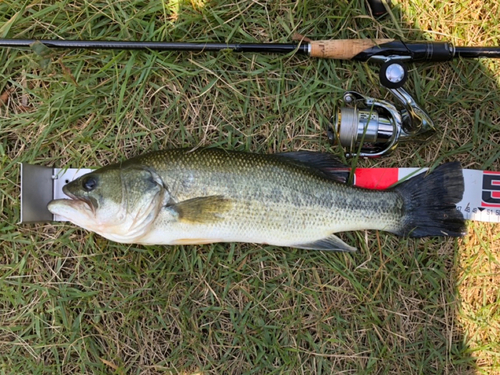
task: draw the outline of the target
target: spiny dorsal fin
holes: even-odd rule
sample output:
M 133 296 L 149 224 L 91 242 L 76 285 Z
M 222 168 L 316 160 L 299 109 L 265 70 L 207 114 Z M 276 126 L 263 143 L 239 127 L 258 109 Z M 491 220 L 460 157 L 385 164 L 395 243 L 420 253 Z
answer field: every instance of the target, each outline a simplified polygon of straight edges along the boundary
M 334 181 L 342 183 L 346 183 L 350 172 L 350 167 L 342 162 L 339 158 L 332 154 L 319 152 L 307 151 L 300 151 L 296 152 L 288 152 L 275 154 L 281 157 L 288 159 L 290 161 L 296 162 L 315 170 L 321 173 L 325 177 Z
M 293 247 L 304 249 L 313 250 L 340 251 L 353 252 L 357 250 L 356 248 L 351 246 L 347 244 L 335 235 L 333 234 L 328 237 L 319 240 L 314 242 L 302 244 L 293 245 Z
M 232 201 L 220 195 L 215 196 L 199 197 L 183 201 L 169 205 L 167 207 L 176 211 L 177 212 L 179 221 L 195 223 L 200 223 L 213 222 L 221 219 L 221 214 L 229 210 L 232 206 Z

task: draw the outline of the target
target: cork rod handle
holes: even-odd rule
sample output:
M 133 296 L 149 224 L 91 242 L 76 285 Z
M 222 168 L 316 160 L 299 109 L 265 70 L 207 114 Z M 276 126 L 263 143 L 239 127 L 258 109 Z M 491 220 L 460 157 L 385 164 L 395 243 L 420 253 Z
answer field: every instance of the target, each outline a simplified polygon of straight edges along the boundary
M 311 48 L 310 53 L 311 57 L 335 59 L 341 59 L 346 60 L 351 59 L 360 53 L 368 49 L 376 46 L 394 41 L 393 39 L 378 39 L 374 40 L 364 39 L 345 40 L 340 39 L 338 40 L 329 40 L 311 41 L 310 44 Z

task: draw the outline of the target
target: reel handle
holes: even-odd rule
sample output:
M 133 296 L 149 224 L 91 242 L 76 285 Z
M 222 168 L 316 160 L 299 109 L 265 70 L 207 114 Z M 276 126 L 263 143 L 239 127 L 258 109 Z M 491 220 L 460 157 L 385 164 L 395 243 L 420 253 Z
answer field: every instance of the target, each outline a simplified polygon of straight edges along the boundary
M 402 88 L 406 82 L 408 78 L 408 70 L 405 64 L 401 60 L 393 59 L 389 59 L 380 66 L 379 77 L 381 85 L 387 88 L 391 89 L 395 89 Z

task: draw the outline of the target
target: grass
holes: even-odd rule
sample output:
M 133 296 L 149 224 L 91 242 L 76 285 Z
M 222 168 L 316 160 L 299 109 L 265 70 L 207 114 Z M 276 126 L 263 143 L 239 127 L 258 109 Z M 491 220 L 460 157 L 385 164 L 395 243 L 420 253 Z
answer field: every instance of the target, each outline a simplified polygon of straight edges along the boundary
M 332 373 L 355 374 L 500 374 L 499 277 L 500 225 L 470 222 L 467 237 L 457 241 L 450 239 L 405 240 L 377 231 L 343 234 L 343 239 L 361 249 L 355 255 L 338 254 L 242 244 L 173 247 L 120 245 L 66 224 L 19 225 L 19 162 L 74 167 L 98 166 L 154 149 L 210 145 L 255 152 L 273 152 L 304 149 L 340 152 L 328 143 L 325 131 L 345 89 L 393 100 L 378 84 L 376 68 L 365 64 L 310 59 L 306 57 L 220 53 L 176 53 L 5 49 L 0 51 L 0 171 L 0 372 L 7 374 L 151 374 Z M 289 42 L 295 31 L 313 38 L 401 37 L 407 39 L 449 40 L 459 45 L 500 45 L 500 9 L 497 0 L 444 2 L 431 0 L 397 2 L 392 15 L 381 20 L 371 19 L 362 1 L 176 2 L 109 1 L 93 2 L 36 2 L 4 0 L 0 5 L 0 36 L 14 38 L 61 38 L 196 41 Z M 430 166 L 444 161 L 460 160 L 466 168 L 500 170 L 500 116 L 500 63 L 490 60 L 466 60 L 447 63 L 412 65 L 407 88 L 433 117 L 439 130 L 430 143 L 402 145 L 390 158 L 356 162 L 361 166 Z

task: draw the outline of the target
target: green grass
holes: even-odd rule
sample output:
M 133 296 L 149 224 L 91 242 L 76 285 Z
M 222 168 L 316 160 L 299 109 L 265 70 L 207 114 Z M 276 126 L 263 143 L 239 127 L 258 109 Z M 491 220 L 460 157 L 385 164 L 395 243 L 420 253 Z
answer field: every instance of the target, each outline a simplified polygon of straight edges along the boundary
M 173 247 L 120 245 L 66 224 L 19 225 L 19 162 L 76 167 L 99 166 L 154 149 L 209 145 L 261 153 L 303 149 L 341 152 L 329 144 L 325 132 L 346 88 L 379 98 L 394 99 L 378 85 L 377 68 L 366 64 L 310 59 L 306 57 L 223 53 L 178 53 L 5 49 L 0 51 L 0 94 L 6 101 L 0 105 L 0 306 L 0 374 L 77 374 L 240 373 L 447 374 L 500 374 L 498 269 L 500 244 L 498 225 L 471 223 L 465 240 L 404 240 L 377 231 L 343 234 L 343 239 L 361 250 L 351 255 L 241 244 Z M 179 2 L 175 3 L 131 1 L 99 2 L 36 2 L 5 0 L 0 3 L 0 36 L 14 38 L 116 39 L 188 41 L 289 42 L 295 31 L 313 38 L 403 37 L 407 39 L 449 40 L 459 45 L 500 45 L 500 10 L 497 0 L 479 2 L 422 0 L 397 3 L 392 15 L 380 21 L 368 17 L 364 1 Z M 500 170 L 500 63 L 489 60 L 465 60 L 448 63 L 412 65 L 407 87 L 434 119 L 439 131 L 429 143 L 402 145 L 390 158 L 357 162 L 359 166 L 428 166 L 458 158 L 466 168 Z

